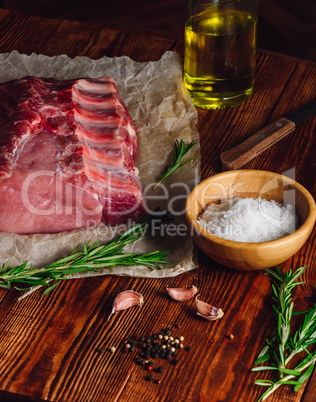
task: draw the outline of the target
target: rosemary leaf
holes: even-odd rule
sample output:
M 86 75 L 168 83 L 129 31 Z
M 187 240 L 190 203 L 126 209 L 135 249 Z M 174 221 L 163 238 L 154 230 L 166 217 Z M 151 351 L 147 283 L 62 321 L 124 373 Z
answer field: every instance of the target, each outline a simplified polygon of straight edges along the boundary
M 262 356 L 258 356 L 258 358 L 254 361 L 254 365 L 257 365 L 265 362 L 269 360 L 270 358 L 271 360 L 272 355 L 271 353 L 268 353 L 264 354 L 260 355 Z
M 161 179 L 153 188 L 154 189 L 155 189 L 164 181 L 169 177 L 177 170 L 182 167 L 190 161 L 196 158 L 196 156 L 192 157 L 184 162 L 182 164 L 181 162 L 182 158 L 187 154 L 196 143 L 197 142 L 193 141 L 189 144 L 185 144 L 183 140 L 181 138 L 181 141 L 176 140 L 175 145 L 174 161 L 171 165 L 167 167 Z
M 308 378 L 314 370 L 315 364 L 313 364 L 315 363 L 311 364 L 305 372 L 298 378 L 297 383 L 298 384 L 295 384 L 294 390 L 296 393 L 299 389 Z
M 300 371 L 298 370 L 288 369 L 284 368 L 286 369 L 280 369 L 278 370 L 285 374 L 293 375 L 294 376 L 298 376 L 300 375 Z
M 262 366 L 258 367 L 252 368 L 252 371 L 258 371 L 273 370 L 278 370 L 278 368 L 277 367 L 267 366 Z
M 61 280 L 58 281 L 57 280 L 54 284 L 47 288 L 45 290 L 43 293 L 43 295 L 45 295 L 55 288 L 59 284 Z
M 261 379 L 263 380 L 256 380 L 255 383 L 257 385 L 265 386 L 269 386 L 273 385 L 273 382 L 269 380 L 265 380 Z
M 261 380 L 259 380 L 255 381 L 255 384 L 258 385 L 268 387 L 272 386 L 271 385 L 270 383 L 266 383 Z

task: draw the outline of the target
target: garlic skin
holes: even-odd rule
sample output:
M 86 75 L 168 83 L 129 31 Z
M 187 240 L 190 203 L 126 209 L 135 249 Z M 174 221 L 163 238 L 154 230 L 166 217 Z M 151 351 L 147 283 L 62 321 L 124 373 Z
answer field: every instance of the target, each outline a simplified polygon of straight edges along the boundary
M 190 299 L 197 293 L 197 289 L 193 284 L 192 287 L 180 288 L 168 288 L 167 286 L 167 291 L 171 298 L 172 298 L 177 301 L 185 301 Z
M 198 299 L 199 295 L 197 295 L 195 301 L 196 301 L 197 313 L 199 315 L 207 320 L 211 321 L 216 320 L 222 317 L 223 317 L 224 313 L 221 308 L 217 308 L 213 306 Z
M 113 303 L 112 310 L 110 316 L 108 317 L 108 321 L 109 321 L 113 314 L 119 311 L 121 311 L 129 308 L 133 306 L 137 306 L 137 304 L 140 308 L 144 300 L 142 295 L 139 293 L 135 291 L 131 290 L 127 290 L 118 294 L 115 299 Z

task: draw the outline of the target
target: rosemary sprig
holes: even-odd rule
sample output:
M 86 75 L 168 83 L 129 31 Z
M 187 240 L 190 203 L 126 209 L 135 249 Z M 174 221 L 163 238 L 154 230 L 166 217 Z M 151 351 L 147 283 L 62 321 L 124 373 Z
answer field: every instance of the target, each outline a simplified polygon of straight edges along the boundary
M 254 364 L 258 364 L 267 360 L 271 357 L 273 349 L 279 344 L 282 350 L 281 353 L 282 354 L 281 359 L 283 359 L 285 364 L 284 355 L 285 345 L 289 337 L 290 329 L 290 321 L 293 314 L 293 308 L 294 304 L 290 303 L 292 299 L 291 292 L 294 287 L 305 282 L 295 282 L 307 268 L 306 266 L 297 269 L 293 274 L 291 269 L 283 275 L 283 274 L 278 267 L 271 269 L 267 269 L 265 275 L 269 276 L 272 280 L 271 284 L 274 295 L 272 299 L 276 303 L 272 305 L 278 322 L 277 332 L 271 339 L 266 341 L 267 345 L 263 348 Z
M 294 391 L 297 391 L 310 375 L 312 373 L 316 360 L 316 351 L 312 354 L 306 349 L 311 345 L 316 342 L 316 304 L 309 312 L 293 313 L 294 304 L 292 300 L 291 290 L 296 286 L 305 282 L 295 282 L 303 273 L 307 267 L 305 266 L 298 269 L 294 272 L 290 270 L 284 274 L 276 267 L 273 269 L 268 269 L 266 273 L 272 280 L 273 298 L 274 303 L 273 308 L 277 318 L 277 330 L 275 334 L 271 339 L 266 341 L 266 345 L 260 353 L 257 360 L 253 363 L 256 365 L 274 358 L 274 362 L 270 365 L 253 368 L 252 371 L 258 371 L 275 370 L 279 372 L 279 377 L 275 382 L 267 380 L 257 380 L 255 384 L 269 387 L 267 391 L 260 397 L 259 401 L 265 399 L 283 384 L 294 385 Z M 300 313 L 305 315 L 303 323 L 295 333 L 293 337 L 290 335 L 291 323 L 291 318 Z M 297 354 L 303 352 L 307 353 L 307 357 L 293 369 L 286 368 L 290 360 Z
M 58 260 L 47 266 L 35 269 L 32 265 L 26 261 L 22 264 L 16 267 L 2 265 L 0 269 L 0 287 L 10 289 L 13 283 L 27 284 L 27 288 L 14 287 L 19 290 L 25 290 L 34 287 L 46 286 L 45 294 L 57 286 L 60 281 L 69 279 L 69 275 L 85 271 L 96 271 L 101 268 L 108 267 L 140 265 L 161 269 L 158 264 L 167 264 L 165 258 L 168 252 L 155 251 L 142 254 L 129 253 L 124 255 L 123 250 L 126 245 L 144 237 L 149 229 L 150 225 L 148 221 L 133 226 L 122 235 L 115 238 L 104 245 L 100 245 L 100 240 L 93 243 L 90 242 L 76 248 L 67 256 Z M 56 282 L 51 285 L 52 280 Z
M 260 397 L 258 401 L 264 400 L 274 392 L 282 385 L 294 385 L 294 391 L 296 392 L 312 373 L 315 365 L 316 359 L 316 353 L 310 355 L 300 363 L 295 369 L 291 370 L 284 370 L 284 373 L 289 374 L 275 382 L 267 380 L 256 380 L 255 384 L 263 386 L 269 386 L 269 389 Z M 259 371 L 266 370 L 265 366 L 252 369 L 252 371 Z M 292 379 L 297 378 L 297 381 Z
M 297 354 L 307 349 L 307 347 L 316 342 L 316 304 L 314 304 L 314 308 L 307 312 L 304 318 L 304 321 L 302 325 L 299 329 L 295 334 L 293 338 L 289 339 L 290 352 L 286 359 L 285 364 L 286 364 Z
M 166 170 L 161 179 L 153 188 L 154 189 L 155 189 L 172 174 L 178 169 L 197 157 L 198 156 L 194 156 L 182 163 L 181 164 L 181 159 L 187 154 L 196 143 L 197 142 L 193 141 L 189 144 L 186 145 L 182 139 L 181 140 L 181 141 L 176 140 L 175 145 L 175 150 L 174 159 L 173 163 L 169 166 L 166 167 Z

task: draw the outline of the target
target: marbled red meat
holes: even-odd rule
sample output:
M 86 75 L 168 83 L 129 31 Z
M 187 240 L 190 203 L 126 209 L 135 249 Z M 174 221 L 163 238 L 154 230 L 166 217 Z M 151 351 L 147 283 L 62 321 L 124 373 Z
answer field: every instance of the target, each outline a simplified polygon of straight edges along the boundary
M 0 231 L 23 234 L 38 233 L 53 233 L 102 223 L 115 224 L 125 222 L 129 219 L 135 219 L 143 210 L 142 190 L 134 163 L 134 158 L 137 148 L 136 129 L 126 107 L 120 98 L 114 80 L 109 77 L 93 79 L 89 78 L 63 81 L 33 77 L 24 78 L 0 84 Z

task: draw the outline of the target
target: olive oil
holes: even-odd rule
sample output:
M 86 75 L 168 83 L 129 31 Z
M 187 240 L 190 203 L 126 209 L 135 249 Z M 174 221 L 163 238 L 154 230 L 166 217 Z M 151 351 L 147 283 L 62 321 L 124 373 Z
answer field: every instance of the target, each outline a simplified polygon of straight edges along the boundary
M 196 106 L 208 109 L 218 109 L 235 106 L 247 100 L 252 93 L 254 81 L 256 37 L 256 21 L 246 12 L 227 10 L 219 11 L 211 7 L 203 12 L 190 18 L 185 27 L 185 48 L 184 71 L 184 81 L 191 95 L 193 102 Z

